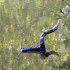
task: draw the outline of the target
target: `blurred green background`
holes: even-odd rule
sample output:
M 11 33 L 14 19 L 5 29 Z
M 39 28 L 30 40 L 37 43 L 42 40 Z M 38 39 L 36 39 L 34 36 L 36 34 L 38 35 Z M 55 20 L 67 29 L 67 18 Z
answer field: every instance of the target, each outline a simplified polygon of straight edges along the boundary
M 70 6 L 69 6 L 62 0 L 0 0 L 0 70 L 70 70 L 70 14 L 63 14 L 63 12 L 70 12 Z M 39 37 L 43 30 L 51 28 L 57 23 L 58 19 L 60 19 L 60 24 L 59 29 L 55 32 L 45 37 L 45 42 L 46 48 L 48 51 L 53 50 L 57 51 L 60 55 L 60 57 L 54 56 L 56 55 L 52 56 L 52 55 L 47 58 L 44 60 L 42 60 L 38 54 L 27 54 L 20 52 L 20 49 L 23 48 L 34 46 L 38 46 L 39 41 Z M 70 0 L 67 0 L 68 3 L 70 3 Z

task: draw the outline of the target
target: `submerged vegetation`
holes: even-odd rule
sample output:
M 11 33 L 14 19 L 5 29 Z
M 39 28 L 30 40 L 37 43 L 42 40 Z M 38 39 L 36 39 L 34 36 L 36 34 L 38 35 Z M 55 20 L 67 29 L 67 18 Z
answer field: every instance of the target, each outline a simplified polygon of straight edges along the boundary
M 70 70 L 70 0 L 0 0 L 0 70 L 40 70 Z M 60 24 L 59 28 L 55 33 L 51 34 L 46 37 L 45 38 L 45 42 L 46 50 L 50 51 L 51 49 L 54 50 L 59 53 L 60 57 L 55 56 L 50 56 L 44 60 L 40 59 L 39 55 L 37 54 L 27 54 L 21 53 L 20 49 L 25 47 L 38 46 L 39 41 L 39 37 L 43 30 L 51 28 L 57 23 L 58 19 L 60 19 Z

